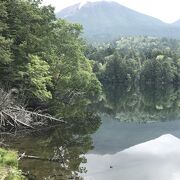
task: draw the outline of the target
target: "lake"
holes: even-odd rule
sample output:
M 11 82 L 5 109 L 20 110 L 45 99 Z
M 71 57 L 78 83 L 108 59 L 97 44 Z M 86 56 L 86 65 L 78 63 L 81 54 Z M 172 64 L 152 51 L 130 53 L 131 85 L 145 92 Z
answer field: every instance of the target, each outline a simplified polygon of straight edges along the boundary
M 179 171 L 180 163 L 180 92 L 179 88 L 154 86 L 152 87 L 132 87 L 116 85 L 106 85 L 102 94 L 98 99 L 94 98 L 88 105 L 86 111 L 86 115 L 81 112 L 82 118 L 69 119 L 67 124 L 59 125 L 49 128 L 45 128 L 40 131 L 33 131 L 30 133 L 25 133 L 21 132 L 14 135 L 10 135 L 3 136 L 10 147 L 28 155 L 38 156 L 45 160 L 24 159 L 20 160 L 20 168 L 25 172 L 29 172 L 29 179 L 55 179 L 59 180 L 64 179 L 111 180 L 128 180 L 132 179 L 137 180 L 157 180 L 161 179 L 166 180 L 180 180 L 180 175 Z M 51 163 L 48 159 L 52 159 Z

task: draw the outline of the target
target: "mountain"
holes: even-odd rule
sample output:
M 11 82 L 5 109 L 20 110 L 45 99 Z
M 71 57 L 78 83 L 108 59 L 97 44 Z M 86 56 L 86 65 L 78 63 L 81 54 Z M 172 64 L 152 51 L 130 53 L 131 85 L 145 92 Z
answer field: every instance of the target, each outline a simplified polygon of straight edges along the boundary
M 101 1 L 96 2 L 89 2 L 82 4 L 77 4 L 64 9 L 58 13 L 57 12 L 57 17 L 66 19 L 70 21 L 82 24 L 84 28 L 85 37 L 91 40 L 102 41 L 107 40 L 111 40 L 119 37 L 120 36 L 130 36 L 128 35 L 134 36 L 139 35 L 156 36 L 165 37 L 180 38 L 180 28 L 170 25 L 150 16 L 137 12 L 119 4 L 115 2 Z
M 180 27 L 180 19 L 178 20 L 171 24 L 174 26 Z

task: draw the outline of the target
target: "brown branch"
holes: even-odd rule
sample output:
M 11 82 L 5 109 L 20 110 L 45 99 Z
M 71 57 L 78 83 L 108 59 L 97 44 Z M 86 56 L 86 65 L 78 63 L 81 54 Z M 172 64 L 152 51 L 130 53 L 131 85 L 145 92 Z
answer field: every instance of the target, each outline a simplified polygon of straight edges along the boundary
M 19 120 L 14 118 L 15 118 L 10 115 L 10 114 L 7 114 L 6 112 L 3 111 L 3 112 L 5 115 L 12 119 L 11 119 L 14 123 L 16 123 L 16 126 L 18 123 L 26 127 L 34 129 L 32 126 L 27 124 L 27 123 L 25 123 Z M 8 121 L 13 126 L 13 124 L 10 121 Z M 17 123 L 17 122 L 19 122 Z
M 27 113 L 30 113 L 31 115 L 35 115 L 35 116 L 48 119 L 60 122 L 65 123 L 66 123 L 66 121 L 59 119 L 53 117 L 49 115 L 47 116 L 48 115 L 43 115 L 36 112 L 32 112 L 27 110 L 18 108 L 8 107 L 10 109 L 18 111 L 23 111 Z

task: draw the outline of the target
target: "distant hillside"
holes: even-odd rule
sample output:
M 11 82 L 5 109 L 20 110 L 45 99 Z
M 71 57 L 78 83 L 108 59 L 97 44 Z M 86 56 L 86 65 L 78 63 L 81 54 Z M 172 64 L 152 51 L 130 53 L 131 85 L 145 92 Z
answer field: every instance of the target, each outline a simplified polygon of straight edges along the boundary
M 120 36 L 125 35 L 123 36 L 134 35 L 145 35 L 165 37 L 180 38 L 180 28 L 167 24 L 157 19 L 140 13 L 130 9 L 115 2 L 100 1 L 98 2 L 88 2 L 85 4 L 77 4 L 67 8 L 57 13 L 57 17 L 66 19 L 72 22 L 76 22 L 82 24 L 84 28 L 85 35 L 88 39 L 100 41 L 101 40 L 111 40 Z
M 180 19 L 176 21 L 177 22 L 172 23 L 172 25 L 180 27 Z

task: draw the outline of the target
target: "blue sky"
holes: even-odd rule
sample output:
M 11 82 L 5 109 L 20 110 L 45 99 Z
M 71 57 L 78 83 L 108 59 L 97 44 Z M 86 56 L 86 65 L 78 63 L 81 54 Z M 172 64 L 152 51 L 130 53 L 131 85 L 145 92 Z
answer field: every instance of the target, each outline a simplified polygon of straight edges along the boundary
M 165 22 L 171 23 L 179 19 L 180 19 L 180 0 L 113 0 L 115 1 L 130 8 L 143 13 L 157 18 Z M 56 8 L 56 11 L 59 11 L 64 8 L 77 3 L 84 2 L 86 1 L 84 0 L 43 0 L 44 2 L 42 3 L 46 5 L 50 4 Z M 91 1 L 98 1 L 96 0 L 88 0 Z

